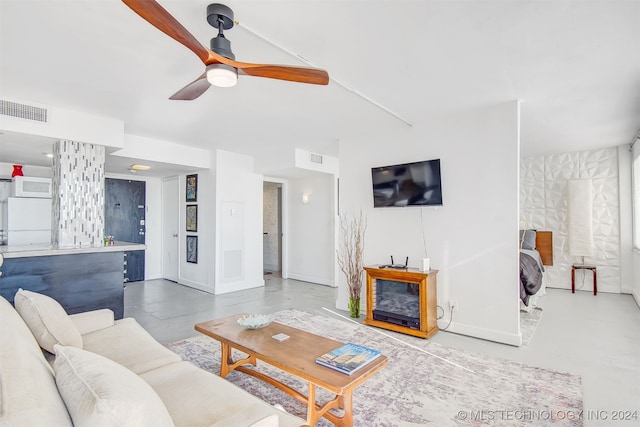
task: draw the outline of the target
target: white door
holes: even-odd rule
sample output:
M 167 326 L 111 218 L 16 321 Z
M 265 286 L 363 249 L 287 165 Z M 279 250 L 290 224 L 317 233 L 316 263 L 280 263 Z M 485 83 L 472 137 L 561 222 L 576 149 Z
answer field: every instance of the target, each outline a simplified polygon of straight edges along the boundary
M 179 198 L 179 182 L 177 177 L 163 180 L 162 185 L 162 228 L 163 232 L 162 245 L 163 250 L 162 259 L 163 266 L 162 271 L 163 278 L 177 282 L 178 278 L 179 254 Z

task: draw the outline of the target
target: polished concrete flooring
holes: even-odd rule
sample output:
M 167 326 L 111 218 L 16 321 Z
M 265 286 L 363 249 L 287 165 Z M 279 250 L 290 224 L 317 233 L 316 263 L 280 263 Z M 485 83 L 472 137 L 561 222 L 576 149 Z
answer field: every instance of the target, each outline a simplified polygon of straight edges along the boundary
M 525 364 L 580 375 L 582 380 L 586 426 L 640 426 L 640 310 L 632 296 L 600 293 L 595 297 L 589 292 L 578 292 L 574 294 L 566 290 L 550 289 L 540 302 L 544 313 L 529 346 L 515 347 L 441 331 L 430 340 L 444 345 L 511 360 Z M 159 342 L 166 343 L 197 334 L 193 327 L 195 323 L 240 312 L 265 314 L 286 309 L 296 309 L 319 314 L 329 314 L 323 307 L 345 315 L 349 313 L 334 309 L 338 290 L 330 287 L 281 278 L 276 275 L 265 275 L 266 287 L 215 296 L 164 280 L 129 283 L 125 291 L 125 316 L 135 317 Z M 616 411 L 630 411 L 632 418 L 635 410 L 636 418 L 629 421 L 612 421 Z M 466 408 L 470 410 L 483 409 L 498 410 L 502 408 Z M 527 402 L 522 402 L 524 409 L 536 410 L 527 406 Z

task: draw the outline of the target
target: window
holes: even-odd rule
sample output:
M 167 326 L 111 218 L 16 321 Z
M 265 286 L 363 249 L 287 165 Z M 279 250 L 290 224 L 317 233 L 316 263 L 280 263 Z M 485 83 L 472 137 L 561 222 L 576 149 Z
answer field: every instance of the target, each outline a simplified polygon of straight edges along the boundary
M 635 141 L 632 147 L 632 192 L 633 214 L 633 244 L 635 249 L 640 250 L 640 138 Z

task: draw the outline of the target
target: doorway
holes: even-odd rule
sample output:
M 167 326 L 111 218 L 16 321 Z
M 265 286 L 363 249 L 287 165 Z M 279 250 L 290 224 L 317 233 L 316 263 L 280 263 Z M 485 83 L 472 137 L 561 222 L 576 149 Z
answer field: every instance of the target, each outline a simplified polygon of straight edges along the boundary
M 266 181 L 263 184 L 263 269 L 265 274 L 280 273 L 284 278 L 283 271 L 283 183 Z
M 162 180 L 162 278 L 178 283 L 179 261 L 179 181 L 177 177 Z
M 145 244 L 146 182 L 109 178 L 105 178 L 105 236 L 113 236 L 116 241 Z M 145 280 L 145 250 L 124 251 L 125 260 L 124 281 L 129 282 Z

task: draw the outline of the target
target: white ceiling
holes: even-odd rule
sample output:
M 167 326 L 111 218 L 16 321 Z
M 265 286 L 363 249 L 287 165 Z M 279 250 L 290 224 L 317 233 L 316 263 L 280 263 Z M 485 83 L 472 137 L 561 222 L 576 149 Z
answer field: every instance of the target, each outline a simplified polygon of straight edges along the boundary
M 0 96 L 97 114 L 125 121 L 125 132 L 201 147 L 216 147 L 255 155 L 278 148 L 298 147 L 336 156 L 340 139 L 395 132 L 408 126 L 402 120 L 415 124 L 440 114 L 520 99 L 522 155 L 591 149 L 629 143 L 640 128 L 640 0 L 470 1 L 365 0 L 227 1 L 241 24 L 226 32 L 238 61 L 306 65 L 302 61 L 261 38 L 257 34 L 328 71 L 333 80 L 329 86 L 308 85 L 244 76 L 234 88 L 212 88 L 194 102 L 170 101 L 169 96 L 201 74 L 205 68 L 194 54 L 147 23 L 118 0 L 62 1 L 0 0 Z M 159 2 L 206 46 L 217 31 L 206 23 L 205 10 L 210 1 L 190 0 Z M 18 162 L 27 149 L 40 160 L 44 142 L 16 141 L 13 134 L 0 136 L 0 162 Z M 116 172 L 132 159 L 108 160 L 107 171 Z

